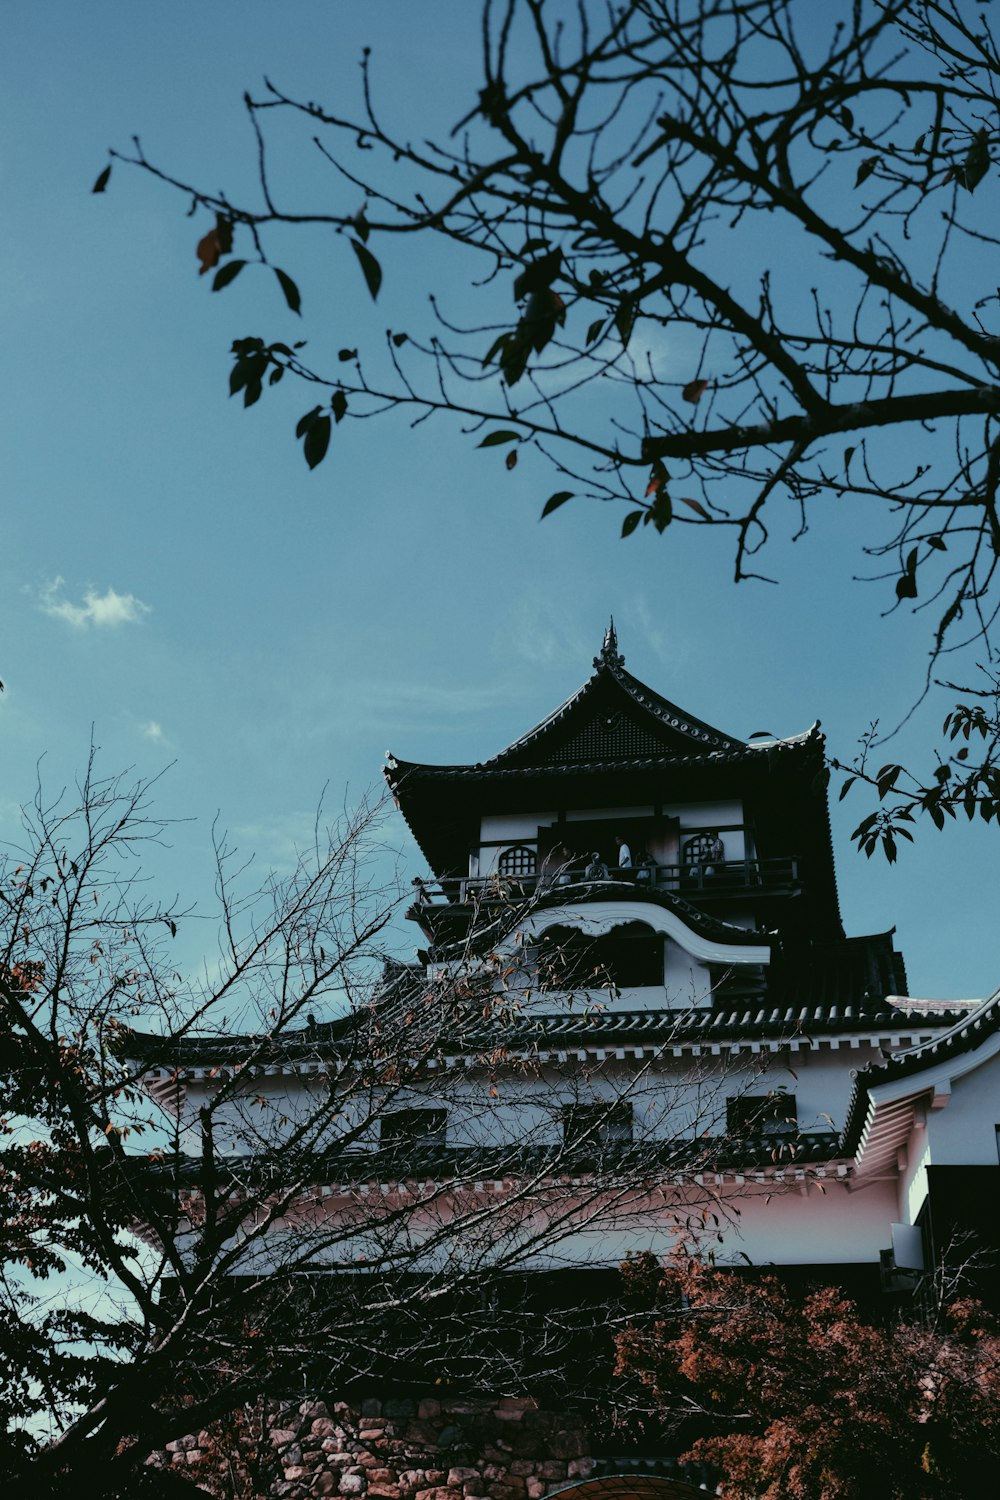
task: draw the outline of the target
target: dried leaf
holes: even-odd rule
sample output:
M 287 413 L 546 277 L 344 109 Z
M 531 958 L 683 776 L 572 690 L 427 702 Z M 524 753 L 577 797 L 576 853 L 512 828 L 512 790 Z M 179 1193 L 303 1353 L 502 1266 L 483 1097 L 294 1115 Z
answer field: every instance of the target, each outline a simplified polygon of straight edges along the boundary
M 661 461 L 657 460 L 653 465 L 650 479 L 645 490 L 645 497 L 648 498 L 652 495 L 658 494 L 668 480 L 669 476 Z
M 682 396 L 685 401 L 691 404 L 697 404 L 708 387 L 708 381 L 704 379 L 696 379 L 685 385 L 682 391 Z
M 204 235 L 196 247 L 196 254 L 201 264 L 199 275 L 204 275 L 218 264 L 222 251 L 218 230 L 214 228 Z

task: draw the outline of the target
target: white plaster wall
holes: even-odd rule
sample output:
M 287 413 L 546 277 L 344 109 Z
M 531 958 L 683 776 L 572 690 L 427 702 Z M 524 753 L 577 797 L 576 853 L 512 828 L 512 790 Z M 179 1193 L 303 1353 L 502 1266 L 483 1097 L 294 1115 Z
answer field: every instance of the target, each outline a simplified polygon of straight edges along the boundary
M 680 944 L 667 939 L 665 943 L 665 962 L 664 969 L 665 1003 L 669 1008 L 700 1008 L 710 1006 L 712 1002 L 711 977 L 708 966 L 684 951 Z
M 929 1133 L 925 1125 L 911 1130 L 903 1155 L 903 1167 L 900 1175 L 898 1192 L 899 1214 L 898 1223 L 914 1224 L 926 1199 L 928 1190 L 927 1169 L 931 1159 Z
M 851 1088 L 851 1069 L 868 1059 L 851 1050 L 731 1056 L 709 1045 L 675 1059 L 667 1048 L 661 1058 L 643 1060 L 625 1038 L 580 1057 L 576 1047 L 567 1047 L 562 1059 L 517 1071 L 501 1065 L 492 1073 L 478 1065 L 471 1073 L 457 1067 L 419 1087 L 394 1092 L 386 1106 L 379 1091 L 353 1092 L 348 1080 L 338 1085 L 326 1116 L 327 1143 L 366 1124 L 356 1147 L 377 1145 L 381 1109 L 444 1108 L 448 1111 L 448 1141 L 459 1146 L 558 1141 L 563 1110 L 569 1104 L 624 1100 L 633 1104 L 636 1140 L 657 1140 L 725 1130 L 726 1098 L 744 1093 L 761 1094 L 781 1090 L 796 1097 L 799 1129 L 825 1132 L 842 1124 Z M 308 1076 L 255 1080 L 242 1097 L 215 1112 L 216 1139 L 220 1148 L 245 1152 L 280 1137 L 318 1109 L 325 1109 L 329 1091 L 325 1081 Z M 193 1153 L 201 1149 L 196 1114 L 213 1092 L 212 1080 L 190 1085 L 183 1112 Z M 263 1110 L 254 1103 L 259 1094 L 267 1101 Z
M 734 1257 L 745 1252 L 755 1264 L 770 1261 L 784 1265 L 819 1263 L 877 1263 L 879 1251 L 890 1244 L 890 1226 L 896 1212 L 895 1182 L 875 1181 L 859 1191 L 832 1177 L 824 1181 L 785 1185 L 767 1203 L 767 1193 L 759 1188 L 741 1201 L 738 1225 L 724 1228 L 720 1255 Z
M 708 986 L 708 977 L 697 962 L 683 955 L 684 963 L 679 962 L 670 975 L 669 983 L 660 985 L 623 987 L 613 991 L 599 989 L 574 991 L 572 995 L 573 1009 L 578 1012 L 605 1013 L 611 1015 L 626 1013 L 671 1010 L 681 1012 L 693 1008 L 706 1008 L 712 1003 Z M 527 992 L 523 1008 L 527 1015 L 547 1015 L 556 1012 L 569 997 L 568 993 L 547 992 Z
M 896 1203 L 893 1183 L 876 1182 L 862 1190 L 849 1189 L 843 1181 L 831 1178 L 821 1182 L 773 1182 L 764 1187 L 746 1183 L 717 1188 L 706 1185 L 700 1194 L 659 1194 L 659 1207 L 636 1213 L 633 1224 L 617 1229 L 609 1225 L 587 1234 L 569 1236 L 547 1262 L 615 1268 L 628 1256 L 647 1250 L 663 1257 L 678 1240 L 677 1219 L 688 1217 L 695 1232 L 704 1214 L 708 1216 L 700 1239 L 721 1264 L 745 1265 L 748 1258 L 754 1265 L 877 1264 L 880 1250 L 888 1247 Z M 539 1266 L 546 1264 L 546 1257 L 538 1257 Z
M 539 826 L 554 823 L 558 815 L 555 811 L 543 812 L 493 814 L 484 815 L 481 821 L 480 836 L 482 840 L 509 840 L 513 842 L 524 840 L 534 841 Z
M 481 821 L 480 838 L 483 842 L 477 858 L 474 852 L 470 857 L 470 875 L 485 877 L 497 872 L 499 858 L 505 847 L 518 844 L 526 844 L 534 848 L 537 840 L 538 826 L 555 822 L 557 814 L 553 811 L 537 813 L 493 814 L 484 816 Z M 489 846 L 487 841 L 502 840 L 504 844 Z
M 318 1150 L 357 1130 L 376 1114 L 383 1093 L 354 1087 L 349 1079 L 335 1085 L 333 1093 L 322 1077 L 308 1074 L 296 1076 L 275 1076 L 249 1080 L 244 1090 L 217 1106 L 212 1113 L 213 1140 L 218 1151 L 246 1154 L 279 1146 L 298 1127 L 316 1121 L 319 1129 L 310 1139 Z M 212 1100 L 217 1086 L 210 1080 L 196 1080 L 189 1083 L 181 1110 L 184 1149 L 196 1156 L 201 1152 L 200 1108 Z M 392 1108 L 409 1107 L 404 1104 L 391 1104 Z
M 650 805 L 605 808 L 566 810 L 566 823 L 597 820 L 650 818 L 654 816 L 654 807 Z
M 770 1088 L 782 1087 L 797 1098 L 799 1129 L 818 1131 L 840 1130 L 843 1126 L 853 1086 L 853 1072 L 879 1057 L 878 1047 L 863 1042 L 857 1049 L 843 1044 L 833 1051 L 827 1046 L 794 1050 L 790 1047 L 776 1057 L 761 1079 Z
M 539 826 L 556 823 L 558 814 L 554 811 L 544 812 L 486 814 L 481 818 L 480 838 L 483 843 L 479 857 L 478 874 L 485 876 L 496 871 L 500 848 L 484 846 L 499 839 L 507 843 L 535 843 Z M 744 814 L 741 801 L 663 804 L 663 817 L 679 820 L 682 842 L 686 830 L 720 828 L 730 824 L 742 826 Z M 654 817 L 653 805 L 632 806 L 572 809 L 565 812 L 566 824 L 596 820 L 627 820 Z M 727 860 L 742 860 L 747 852 L 743 830 L 722 833 Z
M 547 1206 L 541 1199 L 525 1201 L 523 1213 L 495 1217 L 495 1254 L 506 1256 L 521 1235 L 535 1237 L 557 1214 L 562 1224 L 540 1251 L 519 1260 L 525 1269 L 616 1268 L 629 1256 L 645 1250 L 664 1257 L 682 1237 L 689 1244 L 697 1239 L 723 1265 L 836 1265 L 877 1264 L 879 1252 L 890 1244 L 890 1225 L 896 1210 L 893 1184 L 878 1181 L 859 1191 L 832 1177 L 822 1181 L 771 1181 L 765 1186 L 749 1183 L 656 1189 L 632 1200 L 626 1212 L 618 1201 L 582 1203 L 581 1228 L 572 1230 L 573 1190 L 559 1194 Z M 376 1185 L 349 1199 L 330 1199 L 312 1211 L 315 1226 L 335 1224 L 340 1214 L 356 1217 L 366 1204 L 373 1229 L 368 1259 L 376 1264 L 380 1248 L 378 1225 L 381 1217 L 399 1205 L 392 1184 L 387 1192 Z M 460 1227 L 464 1211 L 503 1206 L 504 1197 L 486 1190 L 469 1193 L 451 1204 L 441 1197 L 425 1214 L 418 1205 L 408 1228 L 408 1243 L 420 1245 L 422 1220 L 432 1236 L 450 1219 Z M 440 1255 L 462 1254 L 462 1233 L 440 1242 Z M 468 1243 L 477 1260 L 490 1258 L 490 1246 L 482 1242 L 482 1231 Z M 299 1219 L 298 1232 L 307 1229 L 307 1220 Z M 365 1249 L 361 1240 L 352 1249 Z
M 930 1161 L 935 1165 L 998 1165 L 996 1128 L 1000 1121 L 1000 1054 L 991 1058 L 973 1071 L 953 1080 L 951 1096 L 944 1109 L 928 1111 L 927 1121 Z
M 840 1125 L 851 1087 L 851 1069 L 869 1060 L 871 1048 L 755 1056 L 745 1051 L 734 1059 L 708 1046 L 697 1056 L 665 1056 L 649 1066 L 624 1044 L 583 1060 L 571 1049 L 563 1061 L 522 1072 L 499 1068 L 492 1077 L 481 1067 L 471 1074 L 456 1070 L 392 1097 L 390 1108 L 446 1107 L 449 1112 L 448 1141 L 459 1146 L 554 1144 L 560 1140 L 566 1106 L 627 1101 L 634 1110 L 634 1139 L 654 1141 L 723 1131 L 727 1097 L 783 1088 L 797 1096 L 800 1127 L 829 1128 L 824 1112 Z M 704 1242 L 721 1262 L 749 1260 L 756 1264 L 874 1263 L 889 1240 L 889 1224 L 901 1216 L 895 1180 L 877 1180 L 852 1191 L 833 1175 L 822 1181 L 741 1182 L 639 1190 L 627 1204 L 621 1198 L 597 1215 L 593 1230 L 575 1232 L 524 1263 L 529 1266 L 614 1266 L 636 1250 L 669 1251 L 685 1216 L 706 1214 Z M 317 1103 L 327 1088 L 319 1080 L 270 1078 L 252 1086 L 292 1121 Z M 373 1213 L 372 1224 L 390 1206 L 380 1187 L 360 1184 L 340 1206 L 332 1198 L 307 1211 L 325 1215 Z M 364 1145 L 377 1145 L 380 1099 L 371 1094 L 339 1101 L 340 1122 L 330 1121 L 333 1132 L 368 1116 L 372 1122 Z M 531 1213 L 565 1212 L 572 1183 L 564 1183 L 548 1204 L 542 1194 Z M 209 1079 L 189 1090 L 186 1110 L 189 1119 L 217 1085 Z M 921 1164 L 914 1153 L 906 1188 L 917 1212 Z M 438 1199 L 428 1227 L 435 1229 L 448 1214 L 447 1201 Z M 308 1232 L 308 1223 L 298 1222 L 290 1232 Z M 372 1238 L 371 1258 L 379 1251 L 377 1235 Z M 790 1162 L 785 1177 L 792 1178 L 796 1169 Z M 969 1094 L 974 1108 L 983 1102 Z

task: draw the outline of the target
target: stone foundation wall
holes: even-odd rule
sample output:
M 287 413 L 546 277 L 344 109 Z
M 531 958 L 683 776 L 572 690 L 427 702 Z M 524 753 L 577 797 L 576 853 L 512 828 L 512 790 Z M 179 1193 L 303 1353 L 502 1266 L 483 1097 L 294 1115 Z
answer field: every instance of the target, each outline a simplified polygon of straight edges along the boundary
M 149 1461 L 159 1467 L 182 1468 L 191 1479 L 223 1500 L 305 1500 L 309 1497 L 343 1496 L 395 1500 L 538 1500 L 574 1480 L 589 1478 L 594 1468 L 590 1437 L 580 1417 L 568 1412 L 545 1411 L 531 1398 L 472 1401 L 443 1399 L 364 1401 L 357 1408 L 310 1399 L 297 1405 L 270 1401 L 241 1413 L 231 1422 L 179 1439 Z

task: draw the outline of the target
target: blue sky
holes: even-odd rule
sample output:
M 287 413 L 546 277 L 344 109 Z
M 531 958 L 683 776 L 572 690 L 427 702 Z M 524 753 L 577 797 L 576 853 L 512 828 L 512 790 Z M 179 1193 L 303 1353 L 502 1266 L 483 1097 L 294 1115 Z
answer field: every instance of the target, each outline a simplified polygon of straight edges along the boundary
M 416 135 L 465 113 L 479 86 L 477 4 L 375 0 L 254 0 L 138 5 L 127 0 L 7 0 L 0 105 L 0 170 L 7 231 L 0 251 L 4 422 L 0 438 L 7 521 L 0 562 L 7 608 L 2 654 L 3 828 L 9 833 L 41 759 L 46 784 L 57 787 L 84 765 L 92 728 L 105 766 L 153 774 L 172 761 L 157 806 L 178 823 L 153 872 L 159 885 L 211 909 L 210 825 L 217 812 L 242 848 L 279 867 L 309 830 L 322 789 L 334 810 L 378 781 L 384 750 L 427 761 L 478 760 L 512 741 L 582 682 L 612 611 L 629 668 L 680 704 L 734 734 L 795 732 L 820 717 L 834 751 L 844 757 L 872 717 L 893 723 L 908 709 L 925 663 L 926 640 L 905 614 L 881 621 L 882 592 L 853 582 L 864 515 L 845 506 L 818 518 L 802 543 L 778 545 L 771 561 L 782 583 L 731 585 L 730 540 L 713 534 L 616 539 L 621 517 L 579 504 L 539 525 L 538 509 L 555 484 L 541 457 L 525 451 L 514 473 L 451 426 L 343 423 L 325 465 L 309 475 L 291 433 L 307 401 L 282 387 L 249 412 L 226 398 L 229 343 L 243 334 L 311 338 L 318 350 L 357 345 L 386 327 L 428 326 L 425 293 L 436 268 L 430 253 L 396 245 L 382 253 L 386 287 L 373 310 L 343 241 L 286 241 L 280 258 L 302 287 L 304 329 L 263 281 L 247 275 L 218 297 L 198 277 L 193 246 L 206 227 L 176 197 L 117 167 L 103 199 L 88 192 L 108 152 L 138 132 L 151 156 L 212 186 L 247 182 L 253 153 L 240 97 L 267 73 L 294 94 L 354 104 L 361 47 L 371 43 L 385 104 Z M 833 812 L 842 906 L 849 933 L 897 927 L 915 994 L 979 995 L 996 986 L 995 830 L 928 831 L 895 869 L 856 856 L 848 835 L 862 808 L 851 799 Z M 291 187 L 332 192 L 312 165 L 289 158 Z M 211 948 L 210 927 L 192 924 L 179 942 L 187 963 Z M 398 817 L 388 828 L 415 873 L 420 862 Z M 949 703 L 922 709 L 914 732 L 930 734 Z

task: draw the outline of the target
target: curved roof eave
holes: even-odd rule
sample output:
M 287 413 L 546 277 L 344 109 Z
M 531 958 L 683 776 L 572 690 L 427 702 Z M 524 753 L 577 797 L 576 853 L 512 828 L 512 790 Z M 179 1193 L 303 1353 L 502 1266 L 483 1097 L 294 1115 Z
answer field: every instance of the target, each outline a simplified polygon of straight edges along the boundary
M 896 1052 L 879 1064 L 873 1062 L 856 1073 L 842 1136 L 843 1149 L 853 1155 L 861 1147 L 877 1106 L 874 1092 L 886 1086 L 914 1079 L 911 1094 L 916 1095 L 926 1091 L 921 1085 L 921 1075 L 931 1073 L 942 1064 L 967 1052 L 976 1050 L 1000 1031 L 1000 988 L 972 1010 L 965 1010 L 946 1028 L 927 1040 Z
M 554 764 L 524 765 L 513 767 L 498 763 L 499 756 L 485 762 L 462 764 L 429 764 L 405 761 L 390 755 L 383 773 L 391 790 L 398 795 L 407 778 L 423 779 L 510 778 L 530 775 L 596 774 L 663 767 L 677 768 L 731 765 L 756 759 L 756 747 L 738 743 L 734 750 L 710 750 L 698 753 L 637 756 L 615 761 L 579 761 Z M 809 731 L 802 735 L 768 743 L 767 749 L 781 753 L 793 753 L 802 749 L 820 748 L 823 739 Z
M 729 947 L 734 953 L 753 948 L 753 955 L 733 960 L 745 963 L 769 963 L 777 935 L 770 932 L 750 933 L 747 929 L 708 915 L 675 893 L 667 890 L 639 892 L 637 887 L 610 880 L 606 882 L 580 882 L 577 887 L 565 886 L 539 897 L 527 912 L 522 908 L 500 914 L 495 921 L 479 929 L 476 934 L 477 942 L 488 946 L 503 939 L 507 931 L 533 923 L 540 929 L 563 922 L 568 925 L 579 925 L 579 918 L 572 915 L 583 907 L 600 907 L 601 919 L 616 915 L 611 925 L 645 920 L 658 909 L 670 914 L 675 924 L 686 930 L 696 948 Z M 445 946 L 435 954 L 438 961 L 447 961 L 449 946 L 465 951 L 465 940 Z M 627 908 L 627 916 L 618 916 L 617 908 Z M 600 899 L 595 900 L 595 892 L 600 892 Z

